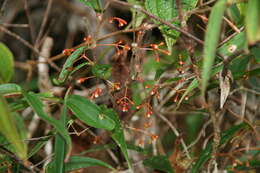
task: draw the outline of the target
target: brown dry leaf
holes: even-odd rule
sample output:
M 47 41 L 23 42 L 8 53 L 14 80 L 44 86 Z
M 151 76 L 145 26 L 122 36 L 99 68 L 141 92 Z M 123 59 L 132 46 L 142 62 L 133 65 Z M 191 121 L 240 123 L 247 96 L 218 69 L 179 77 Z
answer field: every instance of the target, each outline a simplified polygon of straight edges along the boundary
M 220 98 L 220 109 L 222 109 L 224 105 L 224 103 L 225 103 L 230 91 L 230 83 L 232 80 L 232 76 L 231 71 L 226 69 L 222 69 L 219 76 L 220 84 L 221 93 Z

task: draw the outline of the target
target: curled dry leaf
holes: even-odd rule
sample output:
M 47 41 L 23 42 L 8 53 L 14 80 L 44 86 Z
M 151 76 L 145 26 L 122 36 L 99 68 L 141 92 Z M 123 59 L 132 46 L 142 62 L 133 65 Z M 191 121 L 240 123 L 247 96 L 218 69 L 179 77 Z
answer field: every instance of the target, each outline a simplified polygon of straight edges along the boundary
M 222 109 L 224 105 L 224 103 L 225 103 L 230 91 L 230 84 L 232 81 L 233 80 L 232 75 L 230 70 L 223 68 L 220 73 L 219 77 L 221 94 L 220 95 L 220 109 Z

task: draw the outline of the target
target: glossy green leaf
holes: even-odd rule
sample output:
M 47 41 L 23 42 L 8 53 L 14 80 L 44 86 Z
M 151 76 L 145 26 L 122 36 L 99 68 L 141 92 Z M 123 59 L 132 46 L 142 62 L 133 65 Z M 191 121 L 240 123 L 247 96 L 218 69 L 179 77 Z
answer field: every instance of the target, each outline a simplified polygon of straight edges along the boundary
M 112 170 L 116 170 L 113 167 L 106 163 L 100 160 L 95 159 L 93 158 L 78 156 L 72 156 L 69 161 L 69 162 L 65 164 L 65 171 L 71 171 L 83 168 L 85 168 L 93 166 L 100 166 L 112 169 Z
M 97 76 L 95 77 L 103 79 L 107 79 L 111 76 L 111 72 L 112 70 L 111 65 L 107 64 L 94 64 L 96 65 L 92 66 L 92 69 L 91 69 L 94 76 Z
M 72 72 L 71 68 L 72 68 L 74 63 L 80 56 L 84 51 L 86 48 L 86 46 L 82 46 L 84 47 L 81 47 L 74 51 L 67 59 L 64 65 L 63 66 L 58 78 L 59 79 L 55 79 L 54 82 L 59 85 L 60 84 L 64 83 L 65 81 L 71 73 Z
M 8 83 L 6 84 L 1 84 L 0 87 L 0 94 L 4 95 L 7 94 L 18 94 L 22 92 L 22 88 L 18 85 L 13 83 Z
M 11 143 L 15 150 L 15 151 L 17 154 L 21 159 L 26 159 L 27 153 L 27 149 L 26 145 L 23 140 L 21 136 L 18 132 L 18 130 L 15 122 L 9 109 L 9 107 L 5 99 L 0 94 L 0 133 L 5 136 L 7 140 Z
M 12 53 L 6 45 L 0 42 L 0 61 L 1 59 L 0 68 L 0 83 L 6 83 L 10 81 L 13 75 L 14 71 L 14 64 L 13 55 Z
M 154 156 L 150 158 L 144 160 L 143 163 L 144 165 L 153 169 L 159 170 L 162 171 L 169 173 L 174 173 L 174 171 L 167 157 L 168 156 Z
M 112 119 L 115 123 L 115 128 L 111 131 L 112 133 L 111 135 L 114 141 L 116 141 L 117 144 L 120 148 L 127 162 L 130 169 L 132 169 L 131 163 L 129 158 L 128 155 L 127 147 L 124 135 L 123 128 L 122 128 L 120 120 L 117 114 L 113 109 L 109 109 L 104 106 L 102 106 L 101 109 L 102 113 L 106 115 Z
M 66 142 L 67 146 L 67 152 L 70 153 L 72 145 L 71 140 L 71 139 L 67 130 L 64 126 L 62 122 L 51 117 L 44 112 L 44 106 L 40 99 L 38 97 L 35 93 L 28 93 L 24 92 L 23 94 L 26 100 L 33 109 L 41 119 L 42 119 L 54 127 L 57 131 L 63 138 Z
M 208 143 L 206 147 L 201 153 L 198 159 L 194 165 L 191 170 L 192 173 L 196 173 L 200 171 L 201 167 L 211 158 L 212 152 L 212 141 Z M 220 146 L 220 147 L 225 144 L 232 139 L 237 132 L 242 129 L 248 126 L 244 123 L 242 123 L 237 125 L 236 125 L 225 131 L 221 133 Z
M 251 45 L 252 45 L 258 41 L 260 40 L 260 5 L 260 1 L 258 0 L 249 0 L 248 2 L 245 19 L 245 24 L 247 36 L 248 43 Z
M 114 129 L 115 125 L 115 123 L 111 118 L 106 115 L 102 113 L 100 107 L 90 101 L 86 98 L 78 95 L 71 95 L 68 97 L 67 104 L 68 106 L 71 111 L 82 121 L 90 126 L 97 128 L 101 128 L 105 129 L 110 130 Z
M 178 11 L 176 5 L 176 0 L 146 0 L 145 3 L 146 10 L 164 20 L 168 21 L 178 16 Z M 176 31 L 171 29 L 168 26 L 162 25 L 159 28 L 162 33 L 164 37 L 169 51 L 171 52 L 172 50 L 172 46 L 176 41 L 180 34 L 180 33 Z M 198 1 L 196 0 L 183 0 L 179 2 L 181 2 L 181 6 L 183 14 L 184 17 L 186 13 L 186 12 L 192 10 L 196 5 Z M 173 24 L 180 27 L 180 21 L 176 21 L 171 23 Z M 189 16 L 186 15 L 185 20 L 187 20 Z M 154 21 L 157 23 L 159 22 Z
M 202 78 L 202 94 L 205 95 L 206 88 L 208 83 L 209 78 L 210 80 L 211 69 L 214 63 L 215 56 L 220 33 L 221 26 L 222 20 L 226 6 L 226 0 L 220 0 L 218 1 L 217 1 L 212 10 L 210 14 L 209 21 L 207 27 L 205 38 L 204 48 L 203 53 L 203 59 Z

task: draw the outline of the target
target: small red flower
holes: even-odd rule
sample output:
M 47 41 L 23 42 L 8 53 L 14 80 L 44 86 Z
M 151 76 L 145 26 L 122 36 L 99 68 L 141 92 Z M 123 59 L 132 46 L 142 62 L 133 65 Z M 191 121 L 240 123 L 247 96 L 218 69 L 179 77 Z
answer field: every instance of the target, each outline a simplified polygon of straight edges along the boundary
M 109 21 L 110 23 L 114 23 L 113 22 L 115 19 L 118 23 L 118 27 L 122 27 L 128 23 L 124 20 L 120 18 L 116 17 L 112 17 Z
M 62 53 L 67 56 L 71 55 L 75 50 L 76 49 L 64 49 Z

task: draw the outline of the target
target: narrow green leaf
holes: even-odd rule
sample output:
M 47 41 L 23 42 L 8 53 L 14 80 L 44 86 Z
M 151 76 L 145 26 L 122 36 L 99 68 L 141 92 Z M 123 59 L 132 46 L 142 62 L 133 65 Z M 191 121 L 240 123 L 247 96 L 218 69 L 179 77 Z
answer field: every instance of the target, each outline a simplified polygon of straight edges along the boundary
M 191 173 L 198 173 L 201 167 L 211 158 L 212 150 L 212 143 L 211 141 L 201 153 L 198 160 L 196 162 L 192 168 Z
M 217 1 L 212 10 L 210 15 L 206 33 L 203 54 L 203 59 L 202 78 L 202 93 L 204 96 L 208 82 L 209 78 L 210 80 L 211 69 L 214 63 L 215 56 L 218 42 L 219 38 L 222 20 L 226 6 L 226 0 L 220 0 L 218 1 Z
M 55 147 L 54 152 L 55 150 L 54 162 L 55 168 L 54 168 L 56 173 L 63 173 L 65 169 L 65 165 L 64 161 L 66 158 L 66 142 L 62 137 L 60 134 L 56 134 L 55 139 Z M 67 122 L 67 105 L 68 95 L 70 91 L 70 88 L 66 93 L 66 94 L 64 98 L 64 102 L 62 110 L 61 115 L 60 121 L 64 127 L 65 128 L 66 128 Z M 71 154 L 69 153 L 68 152 L 67 157 Z
M 54 151 L 55 153 L 54 158 L 55 172 L 58 173 L 63 173 L 64 171 L 64 162 L 66 154 L 66 142 L 62 137 L 60 134 L 56 134 L 55 137 L 55 142 Z M 66 129 L 66 120 L 67 108 L 66 103 L 64 103 L 62 113 L 61 120 L 62 124 Z
M 144 160 L 143 163 L 145 166 L 158 170 L 163 171 L 169 173 L 174 173 L 174 171 L 167 157 L 168 156 L 164 156 L 163 155 L 159 156 L 154 156 L 150 158 Z
M 44 112 L 43 106 L 44 106 L 40 99 L 39 99 L 35 93 L 29 93 L 23 92 L 23 94 L 26 100 L 37 114 L 40 118 L 52 125 L 57 131 L 64 139 L 66 141 L 67 147 L 67 152 L 70 153 L 72 145 L 71 140 L 71 139 L 66 128 L 61 122 L 51 117 Z
M 27 149 L 26 145 L 18 132 L 17 127 L 16 129 L 16 124 L 13 118 L 9 109 L 9 107 L 5 99 L 0 94 L 0 131 L 12 145 L 14 148 L 18 156 L 22 159 L 26 159 L 27 153 Z
M 6 84 L 1 84 L 0 87 L 0 94 L 4 95 L 7 94 L 17 94 L 21 93 L 22 89 L 19 85 L 12 83 L 8 83 Z
M 247 36 L 247 38 L 249 45 L 253 45 L 255 43 L 260 40 L 260 19 L 259 21 L 260 15 L 260 1 L 258 0 L 249 0 L 248 2 L 245 19 L 245 24 Z
M 44 146 L 45 146 L 49 139 L 49 138 L 44 139 L 46 140 L 42 140 L 37 143 L 31 150 L 28 155 L 27 159 L 31 158 L 33 156 Z
M 111 65 L 107 64 L 94 64 L 96 65 L 92 66 L 92 69 L 91 69 L 94 76 L 96 76 L 98 78 L 104 79 L 108 79 L 111 75 L 111 69 L 112 71 Z
M 205 163 L 211 158 L 212 152 L 212 140 L 201 153 L 198 160 L 196 162 L 192 168 L 191 172 L 193 173 L 197 173 L 204 164 Z M 236 125 L 225 131 L 221 133 L 220 146 L 218 147 L 220 147 L 225 144 L 232 139 L 237 132 L 242 129 L 248 126 L 244 123 L 242 123 L 237 125 Z
M 81 47 L 74 51 L 67 59 L 59 75 L 58 79 L 55 79 L 54 82 L 59 85 L 63 83 L 64 83 L 67 78 L 71 73 L 72 72 L 71 67 L 72 69 L 73 65 L 77 58 L 79 58 L 82 53 L 83 53 L 86 48 L 86 46 L 82 46 L 84 47 Z
M 225 131 L 221 133 L 221 135 L 220 146 L 227 143 L 229 141 L 233 138 L 235 133 L 242 129 L 247 127 L 247 124 L 243 123 L 233 126 Z
M 197 79 L 193 79 L 193 80 L 189 85 L 182 96 L 177 105 L 177 109 L 178 108 L 186 96 L 192 91 L 196 88 L 197 88 L 199 84 Z
M 115 125 L 115 122 L 109 117 L 102 113 L 100 108 L 95 104 L 90 101 L 86 98 L 78 95 L 69 95 L 67 103 L 70 110 L 82 121 L 90 126 L 97 128 L 101 128 L 105 129 L 110 130 L 114 129 Z
M 6 83 L 10 81 L 12 77 L 14 72 L 14 68 L 13 55 L 12 53 L 6 45 L 0 42 L 0 61 L 1 59 L 0 68 L 0 83 Z
M 72 156 L 69 161 L 69 162 L 65 164 L 65 171 L 71 171 L 83 168 L 85 168 L 93 166 L 101 166 L 106 167 L 110 169 L 115 170 L 113 167 L 106 163 L 100 160 L 95 159 L 87 157 L 77 156 Z
M 115 123 L 115 127 L 112 131 L 112 135 L 111 135 L 114 141 L 116 141 L 117 144 L 120 148 L 127 162 L 130 169 L 132 169 L 131 163 L 129 158 L 128 155 L 127 147 L 124 135 L 123 128 L 121 127 L 121 123 L 119 118 L 117 114 L 113 109 L 109 109 L 104 106 L 102 106 L 101 109 L 102 113 L 106 115 L 112 119 Z
M 145 6 L 148 11 L 164 20 L 168 21 L 178 16 L 178 11 L 176 5 L 176 0 L 146 0 L 145 2 Z M 180 33 L 174 30 L 169 28 L 168 26 L 162 25 L 159 28 L 162 33 L 164 37 L 169 51 L 171 52 L 172 50 L 172 46 L 176 41 L 180 34 Z M 181 2 L 181 6 L 183 14 L 183 16 L 185 16 L 184 20 L 187 20 L 189 16 L 185 14 L 187 13 L 186 12 L 191 10 L 196 7 L 196 5 L 198 1 L 196 0 L 183 0 L 179 2 Z M 180 27 L 180 21 L 178 20 L 171 23 L 173 24 Z M 157 21 L 154 22 L 158 23 Z

